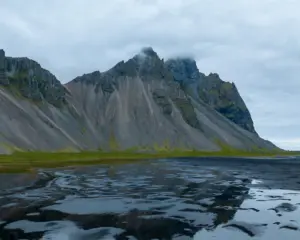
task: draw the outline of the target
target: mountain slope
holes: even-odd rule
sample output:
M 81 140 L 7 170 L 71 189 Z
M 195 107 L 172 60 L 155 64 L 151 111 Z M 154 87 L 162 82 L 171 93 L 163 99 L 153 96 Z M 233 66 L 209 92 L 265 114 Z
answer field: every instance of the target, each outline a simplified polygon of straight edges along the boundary
M 251 115 L 237 89 L 234 83 L 231 83 L 221 80 L 218 74 L 212 73 L 207 76 L 200 72 L 199 71 L 194 60 L 186 58 L 169 59 L 166 63 L 167 68 L 173 73 L 175 81 L 179 82 L 185 91 L 189 94 L 196 100 L 202 100 L 224 116 L 241 127 L 251 132 L 256 133 Z
M 64 86 L 49 72 L 33 61 L 26 58 L 9 58 L 0 53 L 0 108 L 1 112 L 0 139 L 0 152 L 8 151 L 14 148 L 37 150 L 57 150 L 66 148 L 95 150 L 100 148 L 111 150 L 132 148 L 139 149 L 144 147 L 152 149 L 167 148 L 193 149 L 213 151 L 220 150 L 219 142 L 232 147 L 242 149 L 264 148 L 271 149 L 276 148 L 273 144 L 262 139 L 255 133 L 244 129 L 225 117 L 200 98 L 196 98 L 186 90 L 163 60 L 150 48 L 146 48 L 127 62 L 122 61 L 108 71 L 101 73 L 97 71 L 76 78 Z

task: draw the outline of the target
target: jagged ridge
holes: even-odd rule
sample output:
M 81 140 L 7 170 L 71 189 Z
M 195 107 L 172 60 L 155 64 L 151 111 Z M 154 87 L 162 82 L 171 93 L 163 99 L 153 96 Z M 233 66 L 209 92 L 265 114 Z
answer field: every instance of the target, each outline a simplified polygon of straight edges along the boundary
M 251 115 L 237 89 L 234 83 L 226 82 L 220 79 L 219 75 L 215 73 L 212 73 L 207 76 L 198 70 L 195 60 L 186 58 L 169 59 L 166 63 L 167 68 L 173 73 L 174 80 L 180 83 L 183 89 L 196 100 L 200 99 L 226 117 L 241 127 L 251 132 L 256 133 Z
M 27 58 L 20 58 L 4 57 L 4 50 L 0 54 L 1 63 L 0 72 L 0 84 L 9 88 L 10 92 L 13 92 L 33 101 L 37 102 L 46 101 L 55 106 L 60 107 L 66 104 L 66 97 L 67 91 L 56 77 L 47 70 L 44 69 L 36 62 Z
M 172 60 L 165 62 L 150 48 L 146 48 L 127 62 L 122 61 L 106 72 L 95 72 L 78 77 L 64 86 L 49 72 L 33 61 L 26 58 L 0 58 L 0 72 L 6 71 L 0 79 L 0 105 L 1 113 L 0 140 L 4 152 L 4 146 L 12 146 L 25 149 L 46 150 L 54 150 L 66 148 L 95 150 L 100 148 L 105 149 L 151 148 L 156 149 L 163 147 L 167 148 L 209 150 L 215 151 L 220 149 L 219 142 L 235 148 L 244 149 L 262 148 L 273 149 L 274 145 L 260 138 L 257 134 L 242 128 L 235 124 L 233 119 L 223 113 L 227 118 L 216 112 L 213 108 L 221 112 L 216 106 L 221 103 L 213 105 L 201 95 L 201 85 L 208 93 L 210 88 L 202 82 L 202 78 L 211 78 L 195 70 L 195 62 L 191 60 L 182 63 L 177 59 L 175 64 L 171 64 Z M 11 79 L 14 74 L 26 71 L 26 76 Z M 11 85 L 22 94 L 22 98 L 11 91 Z M 196 90 L 191 91 L 191 86 L 197 86 Z M 37 100 L 40 104 L 35 104 L 31 100 Z

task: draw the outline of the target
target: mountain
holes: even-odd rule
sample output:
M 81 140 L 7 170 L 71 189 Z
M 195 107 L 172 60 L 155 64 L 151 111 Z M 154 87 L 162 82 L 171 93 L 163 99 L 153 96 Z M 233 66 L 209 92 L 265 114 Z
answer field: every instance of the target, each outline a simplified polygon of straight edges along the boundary
M 121 61 L 106 72 L 97 71 L 77 77 L 65 85 L 61 84 L 53 74 L 43 68 L 36 62 L 27 58 L 17 58 L 5 57 L 4 51 L 0 50 L 0 152 L 4 153 L 17 149 L 52 151 L 64 149 L 91 150 L 102 149 L 106 150 L 139 149 L 158 149 L 162 148 L 179 149 L 192 149 L 212 151 L 219 151 L 223 145 L 239 149 L 254 149 L 258 148 L 275 149 L 274 145 L 268 141 L 261 139 L 255 131 L 249 111 L 239 94 L 234 84 L 224 82 L 215 74 L 206 76 L 198 71 L 195 61 L 190 59 L 175 59 L 166 61 L 162 60 L 152 48 L 146 48 L 126 62 Z
M 166 63 L 167 68 L 171 71 L 174 77 L 175 81 L 179 82 L 186 93 L 193 97 L 196 101 L 200 99 L 212 107 L 221 114 L 241 127 L 253 133 L 256 133 L 251 115 L 237 89 L 234 83 L 231 83 L 221 80 L 218 74 L 212 73 L 207 76 L 202 73 L 200 73 L 194 60 L 184 58 L 182 59 L 178 58 L 169 60 Z

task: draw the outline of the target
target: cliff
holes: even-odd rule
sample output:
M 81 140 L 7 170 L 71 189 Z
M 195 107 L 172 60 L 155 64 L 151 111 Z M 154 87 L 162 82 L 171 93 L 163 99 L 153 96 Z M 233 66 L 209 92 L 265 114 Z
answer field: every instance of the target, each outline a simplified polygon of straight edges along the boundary
M 63 149 L 88 150 L 104 149 L 109 150 L 136 149 L 192 149 L 212 151 L 219 151 L 223 145 L 239 149 L 276 149 L 273 144 L 260 138 L 254 129 L 250 114 L 246 106 L 234 85 L 224 82 L 215 75 L 206 76 L 198 71 L 196 64 L 193 60 L 184 61 L 177 59 L 164 62 L 152 48 L 145 48 L 138 54 L 126 62 L 122 61 L 106 72 L 94 72 L 80 76 L 63 86 L 55 76 L 34 61 L 27 58 L 13 58 L 4 56 L 4 52 L 0 52 L 0 108 L 1 112 L 0 139 L 0 152 L 8 152 L 15 149 L 55 151 Z

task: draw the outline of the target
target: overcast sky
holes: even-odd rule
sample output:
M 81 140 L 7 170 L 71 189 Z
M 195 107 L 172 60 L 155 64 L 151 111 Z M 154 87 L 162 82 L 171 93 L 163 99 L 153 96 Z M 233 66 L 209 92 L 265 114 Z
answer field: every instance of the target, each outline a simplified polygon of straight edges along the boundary
M 257 130 L 260 135 L 287 149 L 300 149 L 300 30 L 300 0 L 138 0 L 0 0 L 0 48 L 4 49 L 9 56 L 27 56 L 37 61 L 44 67 L 56 75 L 59 80 L 66 82 L 79 75 L 96 70 L 105 71 L 121 60 L 127 60 L 145 46 L 151 46 L 163 58 L 181 55 L 190 55 L 194 57 L 200 71 L 204 73 L 217 72 L 223 80 L 235 82 L 251 113 Z

